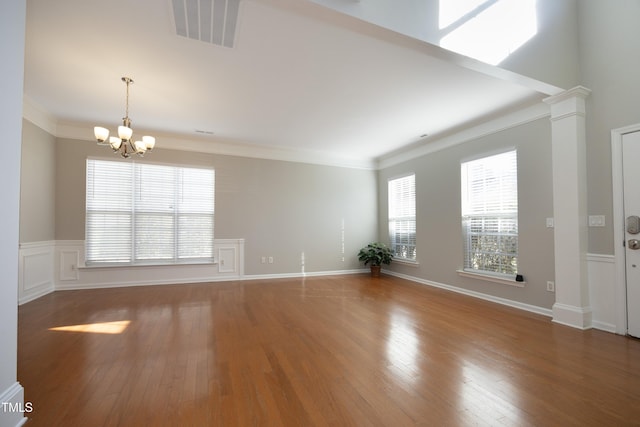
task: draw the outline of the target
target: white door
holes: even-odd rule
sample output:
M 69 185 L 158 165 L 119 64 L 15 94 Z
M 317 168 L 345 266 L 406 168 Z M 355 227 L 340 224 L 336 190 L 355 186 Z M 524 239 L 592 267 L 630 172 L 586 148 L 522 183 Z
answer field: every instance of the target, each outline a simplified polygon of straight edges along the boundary
M 623 174 L 624 196 L 625 234 L 625 250 L 628 329 L 628 334 L 640 338 L 640 131 L 623 135 L 622 141 Z

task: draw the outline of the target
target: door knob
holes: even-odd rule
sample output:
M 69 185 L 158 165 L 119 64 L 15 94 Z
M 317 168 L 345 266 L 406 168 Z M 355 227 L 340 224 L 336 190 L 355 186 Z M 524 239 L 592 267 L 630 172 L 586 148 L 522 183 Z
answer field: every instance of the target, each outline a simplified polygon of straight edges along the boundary
M 631 249 L 636 250 L 640 249 L 640 240 L 636 239 L 632 239 L 628 240 L 628 248 Z

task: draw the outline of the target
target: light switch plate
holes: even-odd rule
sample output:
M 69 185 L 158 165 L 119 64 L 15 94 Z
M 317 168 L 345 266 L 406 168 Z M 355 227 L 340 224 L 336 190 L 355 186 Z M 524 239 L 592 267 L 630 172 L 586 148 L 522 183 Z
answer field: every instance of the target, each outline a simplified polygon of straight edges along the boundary
M 605 216 L 603 215 L 590 215 L 589 218 L 589 226 L 592 227 L 604 227 L 605 225 Z

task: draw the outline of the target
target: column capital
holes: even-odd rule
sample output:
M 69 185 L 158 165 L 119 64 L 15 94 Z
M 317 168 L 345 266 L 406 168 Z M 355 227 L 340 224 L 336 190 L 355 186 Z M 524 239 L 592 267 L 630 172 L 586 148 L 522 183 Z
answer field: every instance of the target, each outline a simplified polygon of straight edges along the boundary
M 561 93 L 542 99 L 546 103 L 550 106 L 551 120 L 555 121 L 569 116 L 573 116 L 577 115 L 584 116 L 586 113 L 585 101 L 591 92 L 591 90 L 582 86 L 578 86 Z
M 581 86 L 576 86 L 576 87 L 546 98 L 542 101 L 550 105 L 556 104 L 563 101 L 571 99 L 576 98 L 586 99 L 590 94 L 591 90 L 585 87 Z

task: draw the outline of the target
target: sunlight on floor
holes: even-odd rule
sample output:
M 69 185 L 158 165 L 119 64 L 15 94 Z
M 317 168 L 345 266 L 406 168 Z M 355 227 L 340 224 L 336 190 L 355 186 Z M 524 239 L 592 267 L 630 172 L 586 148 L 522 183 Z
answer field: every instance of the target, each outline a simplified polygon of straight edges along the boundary
M 127 328 L 130 323 L 129 319 L 128 320 L 120 321 L 97 323 L 65 326 L 50 328 L 49 330 L 55 331 L 78 332 L 108 334 L 120 334 Z
M 536 0 L 462 0 L 456 1 L 440 0 L 440 9 L 439 24 L 443 34 L 441 41 L 441 47 L 468 56 L 493 65 L 497 65 L 537 34 L 537 21 Z
M 416 334 L 413 324 L 405 312 L 391 312 L 391 318 L 389 334 L 386 345 L 387 358 L 390 364 L 389 368 L 401 379 L 406 383 L 414 383 L 419 372 L 419 368 L 417 364 L 419 340 Z
M 527 423 L 522 419 L 520 395 L 512 385 L 509 377 L 486 367 L 467 361 L 462 370 L 463 380 L 460 384 L 459 408 L 473 424 L 484 425 L 488 422 L 492 423 L 497 420 L 497 424 L 503 425 L 523 425 Z

